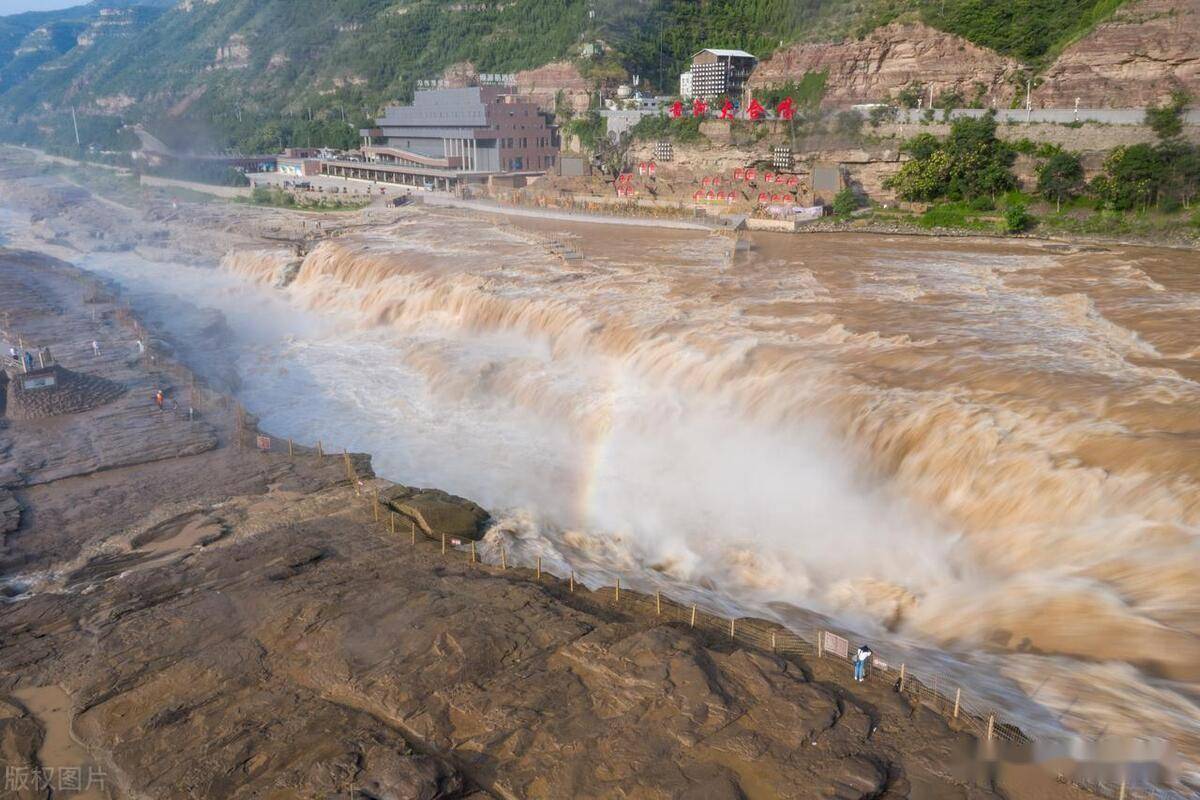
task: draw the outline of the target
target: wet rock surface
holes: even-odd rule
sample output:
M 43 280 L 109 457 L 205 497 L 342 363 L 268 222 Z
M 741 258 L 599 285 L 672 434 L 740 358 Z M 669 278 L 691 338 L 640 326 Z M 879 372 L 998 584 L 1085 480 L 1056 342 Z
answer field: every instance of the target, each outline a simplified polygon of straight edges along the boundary
M 20 504 L 8 490 L 0 489 L 0 534 L 6 534 L 16 530 L 20 525 L 21 509 Z
M 18 420 L 38 419 L 86 411 L 103 405 L 115 399 L 125 392 L 125 388 L 111 381 L 66 369 L 57 364 L 45 369 L 37 370 L 9 381 L 9 397 L 6 405 L 8 417 Z M 40 388 L 30 388 L 31 379 L 47 385 Z
M 168 373 L 167 364 L 153 364 L 137 346 L 137 333 L 122 322 L 122 310 L 114 301 L 96 302 L 95 286 L 83 274 L 45 257 L 21 251 L 0 251 L 0 280 L 6 287 L 7 337 L 33 351 L 47 346 L 60 366 L 64 387 L 21 391 L 19 377 L 9 382 L 8 425 L 0 431 L 0 451 L 6 456 L 0 464 L 0 482 L 38 483 L 113 467 L 202 452 L 217 445 L 216 431 L 202 415 L 189 419 L 190 387 L 176 374 Z M 161 410 L 155 405 L 154 394 L 162 389 L 166 400 Z M 94 341 L 101 345 L 98 354 L 92 347 Z
M 438 537 L 444 532 L 447 537 L 463 540 L 480 540 L 486 531 L 490 516 L 486 510 L 469 500 L 434 489 L 422 489 L 397 485 L 380 492 L 379 500 L 390 510 L 398 513 L 414 523 L 418 529 L 427 536 Z

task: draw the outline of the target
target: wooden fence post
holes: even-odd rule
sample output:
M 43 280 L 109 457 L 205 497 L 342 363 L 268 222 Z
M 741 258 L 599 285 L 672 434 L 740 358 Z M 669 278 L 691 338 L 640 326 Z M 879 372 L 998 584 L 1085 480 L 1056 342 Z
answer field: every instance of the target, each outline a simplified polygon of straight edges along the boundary
M 953 718 L 957 719 L 959 714 L 961 695 L 961 688 L 957 688 L 956 692 L 953 713 Z
M 446 553 L 446 536 L 445 532 L 442 532 L 441 537 L 441 551 L 444 556 Z
M 410 519 L 410 529 L 411 545 L 415 546 L 416 542 L 415 533 L 415 521 Z
M 693 628 L 695 627 L 696 617 L 696 613 L 697 609 L 695 604 L 693 604 L 691 612 L 691 616 L 690 627 Z
M 731 618 L 730 623 L 730 638 L 733 639 L 735 638 L 735 619 Z
M 396 533 L 396 525 L 395 527 L 396 517 L 395 512 L 389 512 L 390 518 L 390 534 L 394 537 Z
M 661 616 L 661 591 L 656 589 L 656 615 Z
M 501 547 L 501 565 L 503 570 L 507 570 L 506 552 L 505 548 Z
M 822 658 L 824 654 L 823 647 L 823 637 L 824 633 L 823 630 L 817 629 L 817 654 L 818 658 Z
M 1118 800 L 1125 800 L 1126 794 L 1126 780 L 1123 778 L 1121 781 L 1119 791 Z
M 619 603 L 620 597 L 620 580 L 619 576 L 616 580 L 615 590 L 614 597 L 614 601 Z
M 470 563 L 476 563 L 476 544 L 475 540 L 471 540 L 471 552 Z
M 541 566 L 541 558 L 539 555 L 536 559 L 536 578 L 539 582 L 541 579 L 541 575 L 542 571 Z
M 569 589 L 571 593 L 574 593 L 575 587 L 575 574 L 573 569 L 570 574 L 570 578 Z
M 987 735 L 986 737 L 988 741 L 993 740 L 995 717 L 994 713 L 989 716 L 987 730 Z
M 904 692 L 906 677 L 906 665 L 902 663 L 900 673 L 899 685 L 899 689 L 900 693 Z
M 288 440 L 288 450 L 289 458 L 293 457 L 294 453 L 293 441 L 290 437 Z
M 777 651 L 776 633 L 772 631 L 771 638 L 771 649 L 773 653 Z
M 318 440 L 316 449 L 318 457 L 323 457 L 324 455 L 322 444 L 321 440 Z
M 343 456 L 348 478 L 351 482 L 357 496 L 361 494 L 360 493 L 355 474 L 347 451 L 344 447 L 343 452 Z

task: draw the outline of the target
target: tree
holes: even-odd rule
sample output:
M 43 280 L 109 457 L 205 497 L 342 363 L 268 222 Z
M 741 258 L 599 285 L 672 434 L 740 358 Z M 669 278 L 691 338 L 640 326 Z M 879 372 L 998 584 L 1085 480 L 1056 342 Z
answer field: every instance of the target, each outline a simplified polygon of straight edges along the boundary
M 1183 114 L 1187 107 L 1189 96 L 1183 90 L 1175 90 L 1171 95 L 1170 100 L 1162 106 L 1155 105 L 1147 108 L 1145 113 L 1144 124 L 1152 128 L 1160 140 L 1166 140 L 1181 136 L 1183 124 Z
M 928 133 L 922 133 L 905 142 L 901 147 L 902 151 L 910 155 L 914 160 L 922 160 L 928 158 L 936 151 L 940 148 L 940 142 L 936 136 Z
M 1093 180 L 1091 188 L 1101 202 L 1114 210 L 1125 211 L 1141 207 L 1144 211 L 1157 197 L 1163 174 L 1163 165 L 1155 148 L 1146 143 L 1129 146 L 1119 146 L 1113 149 L 1105 159 L 1102 173 Z
M 912 109 L 917 108 L 922 94 L 922 90 L 920 86 L 914 82 L 907 85 L 897 93 L 896 99 L 900 106 L 907 109 Z
M 835 215 L 839 217 L 848 217 L 859 208 L 859 200 L 853 189 L 847 185 L 835 195 L 832 205 L 832 209 Z
M 885 182 L 885 186 L 895 189 L 904 200 L 930 201 L 944 197 L 955 200 L 970 200 L 985 194 L 993 199 L 1017 185 L 1010 168 L 1016 156 L 1011 147 L 997 138 L 995 114 L 988 114 L 978 118 L 964 117 L 954 121 L 948 136 L 942 142 L 930 134 L 922 134 L 906 142 L 901 149 L 913 158 L 904 164 L 896 175 Z
M 1039 168 L 1037 190 L 1044 198 L 1056 200 L 1056 211 L 1061 211 L 1062 199 L 1076 196 L 1084 184 L 1084 175 L 1082 165 L 1078 154 L 1066 151 L 1058 151 L 1050 156 Z
M 1011 233 L 1017 233 L 1022 232 L 1030 228 L 1036 220 L 1033 216 L 1029 214 L 1026 206 L 1022 203 L 1017 202 L 1011 204 L 1006 207 L 1004 216 L 1003 225 L 1004 232 Z
M 925 158 L 911 160 L 905 163 L 895 175 L 885 180 L 884 184 L 886 188 L 894 189 L 901 198 L 906 200 L 928 202 L 945 195 L 951 168 L 951 161 L 949 155 L 939 148 Z

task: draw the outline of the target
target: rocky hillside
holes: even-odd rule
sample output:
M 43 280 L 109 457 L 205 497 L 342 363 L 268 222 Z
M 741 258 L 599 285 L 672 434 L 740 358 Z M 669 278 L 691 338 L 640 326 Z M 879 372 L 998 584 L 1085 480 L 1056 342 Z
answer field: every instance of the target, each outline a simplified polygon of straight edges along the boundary
M 1067 48 L 1046 72 L 1037 96 L 1046 106 L 1070 106 L 1078 96 L 1086 103 L 1099 106 L 1142 105 L 1159 101 L 1175 86 L 1183 88 L 1195 99 L 1200 99 L 1200 0 L 1138 0 L 1118 10 L 1110 20 L 1097 27 L 1093 33 Z
M 357 131 L 383 104 L 409 96 L 419 80 L 477 72 L 517 74 L 519 85 L 547 108 L 585 109 L 591 86 L 642 77 L 642 87 L 673 92 L 680 67 L 701 46 L 744 47 L 765 57 L 752 85 L 761 87 L 823 75 L 827 107 L 932 92 L 970 104 L 1008 106 L 1023 93 L 1025 78 L 1036 75 L 1038 105 L 1126 105 L 1147 103 L 1181 86 L 1200 97 L 1200 0 L 1010 0 L 1004 4 L 964 0 L 720 0 L 581 0 L 466 3 L 450 0 L 113 0 L 58 12 L 0 17 L 0 139 L 75 147 L 69 105 L 82 112 L 81 137 L 100 149 L 123 150 L 122 125 L 140 121 L 173 146 L 256 151 L 281 144 L 353 146 Z
M 1013 79 L 1018 70 L 1017 62 L 988 49 L 977 46 L 958 36 L 933 29 L 921 22 L 894 22 L 874 31 L 863 39 L 832 43 L 803 43 L 784 48 L 759 66 L 751 78 L 751 89 L 801 80 L 806 73 L 824 73 L 826 77 L 824 102 L 835 107 L 893 98 L 910 87 L 926 97 L 931 87 L 936 95 L 952 91 L 969 100 L 978 97 L 988 106 L 994 100 L 1005 104 L 1013 91 Z
M 1035 107 L 1071 107 L 1077 99 L 1083 107 L 1138 107 L 1165 101 L 1175 89 L 1183 89 L 1194 97 L 1200 97 L 1200 0 L 1131 0 L 1086 35 L 1069 45 L 1036 77 L 1017 53 L 1008 57 L 953 33 L 935 29 L 924 23 L 897 21 L 875 30 L 863 38 L 831 43 L 802 43 L 783 48 L 759 66 L 752 79 L 752 88 L 801 81 L 806 73 L 826 73 L 826 104 L 838 106 L 895 99 L 906 90 L 928 97 L 956 95 L 965 103 L 1003 107 L 1024 99 L 1026 77 L 1035 77 L 1033 99 Z

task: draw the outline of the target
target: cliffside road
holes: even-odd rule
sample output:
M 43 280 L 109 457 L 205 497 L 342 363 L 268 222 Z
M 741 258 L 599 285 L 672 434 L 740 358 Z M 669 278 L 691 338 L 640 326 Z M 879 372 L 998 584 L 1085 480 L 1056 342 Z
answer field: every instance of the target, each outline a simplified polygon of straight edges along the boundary
M 140 425 L 146 389 L 157 381 L 153 367 L 115 355 L 100 357 L 93 368 L 129 391 L 97 409 L 47 420 L 6 420 L 1 464 L 23 512 L 19 528 L 6 534 L 2 577 L 6 599 L 0 619 L 0 766 L 16 781 L 42 767 L 52 779 L 64 768 L 83 768 L 113 796 L 188 797 L 564 798 L 1085 797 L 1037 770 L 1006 771 L 970 782 L 953 775 L 957 754 L 971 739 L 881 684 L 853 685 L 835 664 L 783 658 L 705 638 L 684 626 L 629 616 L 605 594 L 569 590 L 561 582 L 444 557 L 433 542 L 390 535 L 350 485 L 342 457 L 288 456 L 218 445 L 228 418 L 213 410 L 199 427 L 177 419 Z M 0 308 L 23 338 L 31 332 L 73 369 L 84 370 L 79 340 L 99 335 L 86 329 L 88 288 L 73 269 L 52 260 L 4 254 L 4 282 L 23 291 L 0 294 Z M 42 797 L 29 780 L 4 796 Z M 37 450 L 66 454 L 31 464 Z M 50 746 L 75 740 L 77 751 Z

